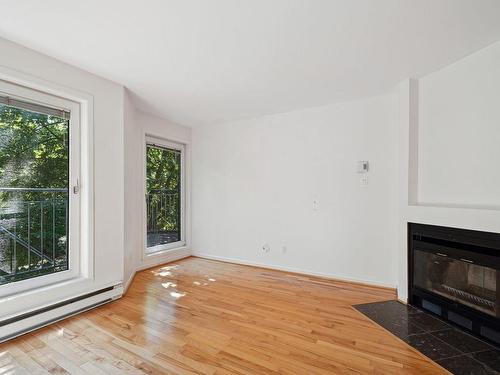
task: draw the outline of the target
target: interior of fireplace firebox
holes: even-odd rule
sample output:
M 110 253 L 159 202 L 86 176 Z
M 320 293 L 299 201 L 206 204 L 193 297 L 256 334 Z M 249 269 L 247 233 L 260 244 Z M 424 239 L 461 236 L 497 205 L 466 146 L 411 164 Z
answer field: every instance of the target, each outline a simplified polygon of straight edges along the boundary
M 500 316 L 499 305 L 497 298 L 497 292 L 500 288 L 499 284 L 500 280 L 498 271 L 492 268 L 471 263 L 473 261 L 465 260 L 459 260 L 451 258 L 445 254 L 433 254 L 415 249 L 415 285 L 440 295 L 444 297 L 466 305 L 493 316 Z

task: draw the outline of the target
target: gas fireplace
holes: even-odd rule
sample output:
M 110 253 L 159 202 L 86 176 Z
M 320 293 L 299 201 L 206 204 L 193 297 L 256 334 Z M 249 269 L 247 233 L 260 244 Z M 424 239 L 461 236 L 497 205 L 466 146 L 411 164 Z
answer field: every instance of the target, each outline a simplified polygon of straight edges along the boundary
M 500 345 L 500 234 L 428 225 L 408 223 L 408 259 L 409 303 L 433 313 L 473 333 Z

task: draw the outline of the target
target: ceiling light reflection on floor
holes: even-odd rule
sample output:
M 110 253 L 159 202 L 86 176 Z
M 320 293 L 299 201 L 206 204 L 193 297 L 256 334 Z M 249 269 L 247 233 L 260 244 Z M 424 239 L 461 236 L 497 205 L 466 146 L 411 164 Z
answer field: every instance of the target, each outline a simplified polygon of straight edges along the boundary
M 163 271 L 158 273 L 157 273 L 154 275 L 159 276 L 165 277 L 167 276 L 171 276 L 171 272 L 167 271 Z
M 177 284 L 170 282 L 166 282 L 168 283 L 162 283 L 162 287 L 166 289 L 168 289 L 170 287 L 176 287 L 177 285 Z
M 187 294 L 185 293 L 176 292 L 172 292 L 169 294 L 173 297 L 178 299 L 185 296 Z

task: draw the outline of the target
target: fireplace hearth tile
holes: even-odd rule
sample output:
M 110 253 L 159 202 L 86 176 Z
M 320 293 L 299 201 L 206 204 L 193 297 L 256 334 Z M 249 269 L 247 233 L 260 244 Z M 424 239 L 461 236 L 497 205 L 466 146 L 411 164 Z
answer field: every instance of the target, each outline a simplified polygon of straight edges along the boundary
M 423 329 L 409 321 L 409 318 L 419 311 L 412 307 L 404 305 L 396 301 L 387 301 L 387 303 L 381 304 L 367 304 L 355 306 L 358 310 L 401 339 L 407 338 L 408 336 L 425 332 Z
M 442 359 L 461 355 L 462 353 L 452 347 L 429 333 L 424 333 L 422 334 L 410 335 L 404 341 L 431 359 L 436 361 Z
M 420 310 L 408 305 L 403 304 L 395 300 L 391 300 L 389 301 L 385 301 L 381 303 L 374 303 L 360 304 L 355 306 L 357 310 L 361 311 L 366 315 L 368 314 L 381 315 L 389 317 L 394 317 L 395 315 L 408 316 L 420 313 Z
M 378 324 L 454 374 L 459 375 L 465 374 L 470 375 L 479 375 L 484 374 L 489 375 L 496 374 L 500 375 L 500 349 L 489 344 L 452 326 L 430 314 L 408 305 L 393 300 L 352 306 L 357 310 Z
M 386 322 L 381 324 L 384 328 L 388 330 L 399 338 L 404 339 L 412 335 L 413 335 L 425 332 L 418 327 L 414 325 L 407 322 L 401 321 L 395 321 L 391 322 Z
M 419 312 L 408 317 L 410 322 L 416 325 L 422 329 L 427 332 L 440 331 L 452 328 L 450 325 L 434 317 L 427 313 L 419 311 Z
M 461 356 L 449 358 L 437 361 L 437 363 L 455 375 L 498 375 L 498 372 L 490 368 L 485 364 L 477 361 L 467 355 L 461 355 Z
M 485 364 L 490 368 L 500 373 L 500 350 L 494 349 L 486 351 L 482 352 L 474 353 L 471 356 L 478 361 L 483 363 Z
M 448 330 L 433 332 L 432 334 L 443 341 L 453 346 L 465 354 L 489 350 L 494 349 L 492 346 L 464 332 L 462 332 L 456 329 L 448 329 Z

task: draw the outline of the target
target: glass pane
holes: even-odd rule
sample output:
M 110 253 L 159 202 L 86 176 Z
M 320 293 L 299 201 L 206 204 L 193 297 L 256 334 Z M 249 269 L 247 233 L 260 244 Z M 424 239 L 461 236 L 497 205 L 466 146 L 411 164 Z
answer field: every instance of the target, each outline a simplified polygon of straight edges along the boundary
M 147 214 L 147 247 L 151 253 L 153 247 L 180 241 L 181 239 L 181 152 L 177 150 L 173 150 L 151 145 L 147 145 L 147 177 L 146 186 L 147 190 L 146 194 Z
M 497 286 L 498 271 L 491 268 L 471 263 L 418 250 L 415 253 L 414 282 L 416 286 L 425 289 L 493 316 L 500 316 Z
M 69 120 L 0 104 L 0 285 L 61 271 L 68 269 L 68 209 L 69 155 Z

